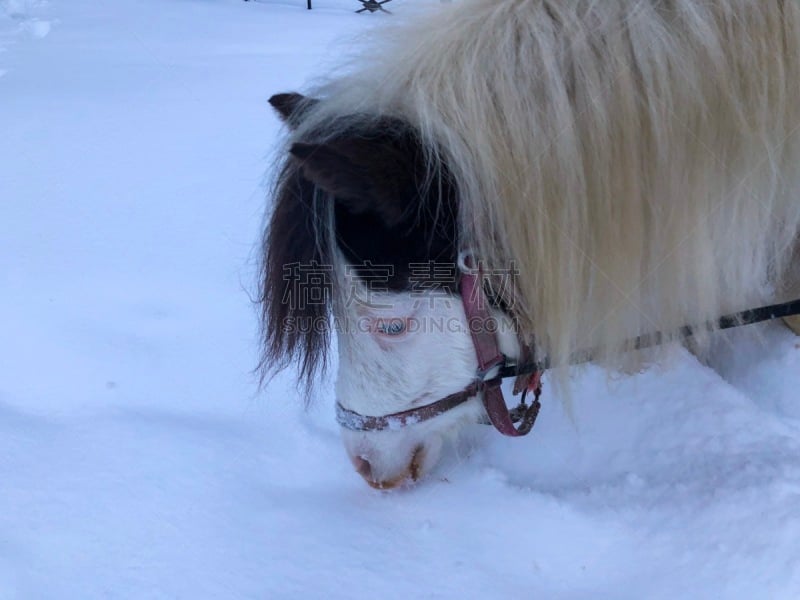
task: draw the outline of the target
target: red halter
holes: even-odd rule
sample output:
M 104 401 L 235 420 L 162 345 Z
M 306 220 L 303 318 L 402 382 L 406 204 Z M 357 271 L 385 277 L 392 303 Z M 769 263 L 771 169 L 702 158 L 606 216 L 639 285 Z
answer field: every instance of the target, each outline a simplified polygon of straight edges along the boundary
M 540 408 L 539 397 L 541 393 L 541 371 L 517 376 L 513 394 L 522 393 L 521 403 L 512 411 L 507 408 L 501 387 L 502 377 L 498 376 L 501 370 L 507 370 L 507 357 L 500 352 L 497 337 L 482 285 L 480 269 L 474 269 L 471 264 L 471 257 L 467 255 L 461 261 L 462 272 L 460 280 L 460 290 L 462 301 L 478 362 L 476 378 L 462 390 L 427 405 L 383 416 L 369 416 L 360 414 L 345 408 L 337 401 L 336 410 L 338 424 L 348 429 L 358 431 L 371 431 L 394 430 L 439 416 L 481 393 L 483 405 L 490 423 L 502 434 L 514 437 L 526 435 L 533 427 Z M 534 392 L 534 401 L 528 406 L 524 401 L 528 391 Z M 528 359 L 529 350 L 524 346 L 521 362 Z

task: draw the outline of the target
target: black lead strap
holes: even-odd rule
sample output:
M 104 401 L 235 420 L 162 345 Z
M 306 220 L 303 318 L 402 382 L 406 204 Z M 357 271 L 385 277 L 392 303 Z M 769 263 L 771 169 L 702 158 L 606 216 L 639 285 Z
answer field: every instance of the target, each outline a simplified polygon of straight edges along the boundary
M 791 301 L 750 309 L 722 316 L 714 321 L 710 321 L 698 326 L 684 326 L 680 328 L 680 336 L 684 338 L 690 338 L 698 331 L 724 330 L 733 328 L 800 314 L 800 298 Z M 506 378 L 528 373 L 541 372 L 555 366 L 546 358 L 540 361 L 515 365 L 505 365 L 500 368 L 496 376 L 502 378 Z M 660 331 L 636 337 L 624 345 L 636 349 L 643 349 L 659 345 L 663 342 L 664 336 Z M 589 349 L 572 354 L 567 364 L 572 365 L 582 364 L 590 361 L 597 355 L 597 350 Z

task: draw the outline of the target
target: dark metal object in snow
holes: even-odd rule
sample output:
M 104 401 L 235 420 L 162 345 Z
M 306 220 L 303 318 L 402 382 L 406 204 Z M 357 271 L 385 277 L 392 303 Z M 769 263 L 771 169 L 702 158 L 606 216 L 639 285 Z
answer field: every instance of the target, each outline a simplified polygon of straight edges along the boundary
M 390 14 L 392 13 L 381 6 L 391 1 L 392 0 L 358 0 L 362 3 L 363 7 L 355 12 L 360 13 L 367 11 L 371 13 L 378 11 L 386 12 L 386 13 Z

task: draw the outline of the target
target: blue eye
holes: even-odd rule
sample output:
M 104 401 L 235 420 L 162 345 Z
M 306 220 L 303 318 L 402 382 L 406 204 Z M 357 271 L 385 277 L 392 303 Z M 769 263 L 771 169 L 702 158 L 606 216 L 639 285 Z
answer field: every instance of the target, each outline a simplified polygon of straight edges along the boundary
M 406 325 L 404 321 L 400 319 L 390 319 L 392 320 L 380 322 L 377 327 L 379 333 L 389 336 L 396 336 L 404 333 L 406 329 Z

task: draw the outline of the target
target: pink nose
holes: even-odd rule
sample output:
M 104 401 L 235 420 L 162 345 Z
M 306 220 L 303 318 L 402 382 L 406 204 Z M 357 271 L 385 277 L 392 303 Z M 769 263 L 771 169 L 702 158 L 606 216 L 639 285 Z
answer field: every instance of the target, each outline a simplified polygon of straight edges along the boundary
M 407 468 L 399 475 L 394 477 L 383 479 L 378 479 L 374 476 L 372 464 L 363 456 L 358 456 L 352 457 L 352 462 L 356 470 L 365 480 L 370 486 L 376 489 L 385 490 L 395 488 L 408 481 L 416 482 L 419 478 L 421 474 L 421 469 L 424 457 L 424 449 L 422 445 L 418 445 L 414 450 Z

